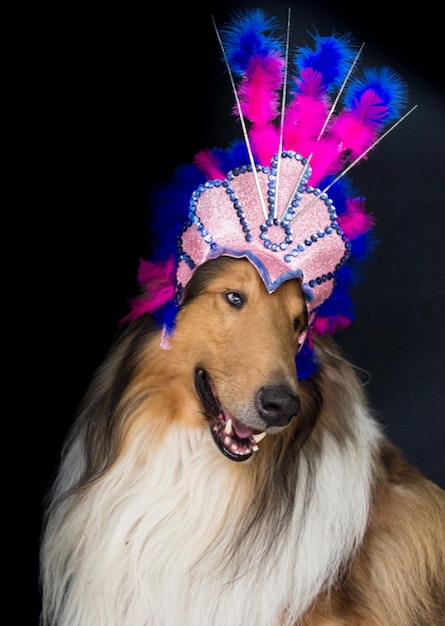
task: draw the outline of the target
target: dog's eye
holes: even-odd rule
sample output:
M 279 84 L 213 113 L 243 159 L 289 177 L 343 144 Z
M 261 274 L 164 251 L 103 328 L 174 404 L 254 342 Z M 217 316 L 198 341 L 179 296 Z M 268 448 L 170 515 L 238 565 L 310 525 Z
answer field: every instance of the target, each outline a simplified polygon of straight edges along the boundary
M 224 295 L 225 298 L 230 305 L 234 307 L 239 308 L 243 305 L 244 301 L 243 297 L 240 293 L 236 292 L 226 292 Z
M 304 328 L 304 322 L 298 317 L 294 319 L 293 324 L 293 328 L 294 332 L 302 332 Z

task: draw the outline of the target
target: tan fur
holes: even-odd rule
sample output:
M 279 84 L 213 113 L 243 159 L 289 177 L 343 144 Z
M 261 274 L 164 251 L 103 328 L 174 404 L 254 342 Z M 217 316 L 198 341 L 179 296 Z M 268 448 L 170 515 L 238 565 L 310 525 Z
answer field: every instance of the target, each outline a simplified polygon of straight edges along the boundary
M 167 427 L 164 390 L 168 389 L 171 420 L 179 419 L 189 427 L 202 426 L 204 418 L 196 404 L 195 394 L 189 391 L 194 386 L 189 374 L 198 362 L 213 372 L 220 400 L 235 415 L 239 413 L 239 401 L 254 395 L 254 391 L 280 375 L 286 374 L 289 384 L 296 387 L 296 376 L 294 363 L 298 332 L 293 326 L 294 319 L 300 319 L 299 328 L 304 327 L 306 314 L 303 296 L 296 281 L 287 282 L 276 292 L 269 294 L 258 274 L 246 260 L 230 263 L 231 271 L 215 278 L 203 295 L 195 298 L 179 312 L 175 330 L 170 340 L 170 349 L 160 352 L 158 335 L 147 347 L 147 352 L 142 357 L 150 366 L 141 368 L 129 392 L 131 396 L 143 394 L 146 389 L 159 389 L 160 410 L 153 409 L 157 396 L 150 396 L 150 421 L 157 414 L 162 415 L 162 426 Z M 231 310 L 221 296 L 228 291 L 243 292 L 249 304 L 241 311 Z M 236 346 L 236 356 L 225 348 L 229 346 Z M 148 417 L 142 412 L 139 419 L 143 420 Z M 271 335 L 277 340 L 273 344 L 270 340 Z
M 220 616 L 208 626 L 226 626 L 219 617 L 232 610 L 230 624 L 245 626 L 247 620 L 235 621 L 249 600 L 249 617 L 267 593 L 266 611 L 279 593 L 284 594 L 269 617 L 257 612 L 254 626 L 328 626 L 445 626 L 445 493 L 410 466 L 386 439 L 368 413 L 365 394 L 353 367 L 343 358 L 332 339 L 315 339 L 315 348 L 322 366 L 312 380 L 297 381 L 295 365 L 298 337 L 307 322 L 304 301 L 298 281 L 289 281 L 270 295 L 249 261 L 222 259 L 195 273 L 167 350 L 160 349 L 160 333 L 139 328 L 126 334 L 98 373 L 67 445 L 52 497 L 42 549 L 42 566 L 46 604 L 43 626 L 177 626 L 175 616 L 161 619 L 157 610 L 146 608 L 159 602 L 165 613 L 171 610 L 170 583 L 188 614 L 183 626 L 203 626 L 204 614 Z M 250 460 L 236 463 L 224 457 L 210 438 L 208 420 L 193 383 L 197 366 L 210 372 L 219 401 L 231 415 L 255 422 L 255 396 L 260 387 L 283 383 L 300 394 L 301 412 L 287 427 L 271 427 Z M 310 585 L 293 607 L 287 589 L 293 589 L 293 574 L 303 586 L 307 573 Z M 238 309 L 227 305 L 228 292 L 242 293 L 246 304 Z M 188 605 L 187 593 L 191 585 L 197 607 L 202 588 L 209 594 L 198 610 Z M 181 561 L 187 562 L 187 584 L 184 589 Z M 299 549 L 314 563 L 299 562 Z M 108 617 L 96 617 L 120 613 L 113 625 Z M 72 569 L 80 572 L 78 581 L 72 578 Z M 148 602 L 146 594 L 159 584 Z M 81 614 L 88 599 L 90 609 Z
M 380 473 L 376 486 L 369 527 L 357 556 L 350 564 L 337 591 L 319 598 L 312 609 L 297 626 L 383 626 L 443 626 L 445 622 L 445 591 L 444 584 L 445 562 L 445 494 L 440 488 L 426 479 L 405 461 L 397 450 L 388 443 L 383 446 L 378 460 Z

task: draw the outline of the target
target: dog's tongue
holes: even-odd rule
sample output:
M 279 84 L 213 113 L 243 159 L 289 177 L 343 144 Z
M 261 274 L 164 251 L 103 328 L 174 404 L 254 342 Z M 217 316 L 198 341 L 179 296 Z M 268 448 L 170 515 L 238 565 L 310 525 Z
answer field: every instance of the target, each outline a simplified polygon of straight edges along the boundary
M 254 431 L 251 429 L 247 427 L 242 424 L 232 416 L 226 416 L 231 418 L 232 422 L 232 426 L 236 434 L 239 438 L 246 438 L 250 437 L 253 433 Z

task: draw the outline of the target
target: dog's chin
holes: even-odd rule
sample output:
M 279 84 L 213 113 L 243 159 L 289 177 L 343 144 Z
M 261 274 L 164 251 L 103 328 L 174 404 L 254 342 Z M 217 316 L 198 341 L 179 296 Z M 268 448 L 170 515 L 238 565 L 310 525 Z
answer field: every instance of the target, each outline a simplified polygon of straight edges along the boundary
M 203 369 L 197 369 L 195 372 L 195 386 L 203 407 L 206 416 L 209 421 L 211 434 L 219 450 L 229 459 L 236 462 L 242 462 L 248 460 L 258 449 L 258 443 L 265 435 L 264 431 L 254 430 L 244 425 L 226 410 L 222 406 L 217 396 L 210 375 Z

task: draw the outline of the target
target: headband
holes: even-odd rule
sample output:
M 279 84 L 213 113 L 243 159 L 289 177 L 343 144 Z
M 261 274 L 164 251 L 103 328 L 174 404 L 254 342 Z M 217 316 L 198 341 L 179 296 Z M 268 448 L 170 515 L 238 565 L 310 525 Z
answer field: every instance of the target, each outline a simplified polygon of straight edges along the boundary
M 349 35 L 312 36 L 312 45 L 298 48 L 291 54 L 289 21 L 285 36 L 278 36 L 278 21 L 256 8 L 236 14 L 221 30 L 215 29 L 235 99 L 233 113 L 240 120 L 242 136 L 226 148 L 205 149 L 196 154 L 193 163 L 180 167 L 169 184 L 158 188 L 153 194 L 152 223 L 157 245 L 150 259 L 140 261 L 138 279 L 144 293 L 130 302 L 132 309 L 125 321 L 149 312 L 163 327 L 163 346 L 167 347 L 186 286 L 197 268 L 206 262 L 221 256 L 245 258 L 253 264 L 270 293 L 286 281 L 297 278 L 301 283 L 308 311 L 309 329 L 297 357 L 297 373 L 301 380 L 319 369 L 312 343 L 313 334 L 323 335 L 348 326 L 355 316 L 350 290 L 361 279 L 363 263 L 369 262 L 375 241 L 373 217 L 366 212 L 364 198 L 357 193 L 349 177 L 350 170 L 374 148 L 378 142 L 413 110 L 400 117 L 407 100 L 407 89 L 401 78 L 387 67 L 358 69 L 363 45 L 358 49 Z

